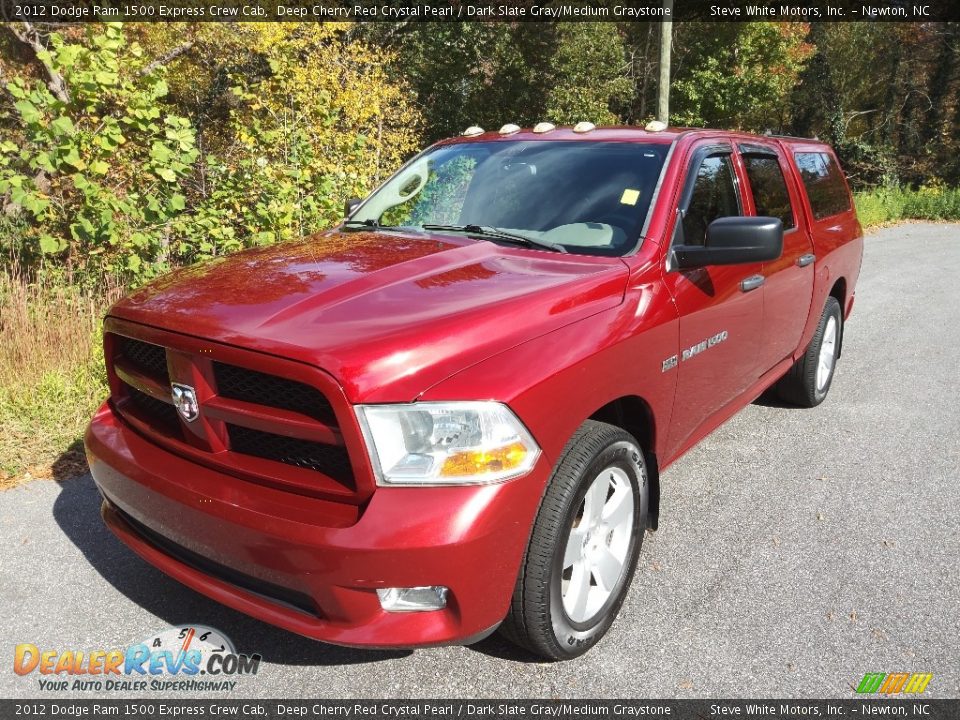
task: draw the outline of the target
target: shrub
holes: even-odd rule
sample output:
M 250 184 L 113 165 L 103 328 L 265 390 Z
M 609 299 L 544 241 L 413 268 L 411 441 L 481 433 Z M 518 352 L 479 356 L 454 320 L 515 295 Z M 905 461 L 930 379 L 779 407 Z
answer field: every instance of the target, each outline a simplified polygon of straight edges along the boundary
M 913 189 L 903 188 L 895 186 L 886 186 L 855 193 L 854 198 L 860 222 L 865 228 L 910 219 L 942 221 L 960 221 L 960 189 L 950 188 L 935 184 Z
M 229 28 L 223 52 L 228 58 L 229 112 L 217 131 L 215 151 L 200 160 L 205 184 L 189 195 L 191 213 L 175 223 L 176 252 L 186 261 L 206 258 L 242 247 L 280 241 L 315 232 L 340 220 L 345 198 L 364 195 L 417 148 L 417 126 L 406 87 L 388 79 L 382 65 L 391 58 L 350 37 L 344 24 L 327 23 L 303 26 L 275 23 Z
M 136 284 L 170 268 L 248 247 L 299 237 L 338 221 L 346 197 L 365 194 L 416 147 L 418 127 L 411 97 L 400 81 L 389 79 L 380 65 L 389 58 L 352 37 L 347 24 L 251 24 L 199 30 L 204 54 L 219 67 L 203 82 L 203 101 L 185 102 L 191 80 L 190 66 L 170 74 L 185 81 L 171 93 L 164 68 L 135 42 L 129 42 L 121 23 L 89 27 L 85 41 L 67 41 L 58 33 L 48 37 L 49 48 L 36 54 L 58 91 L 26 72 L 7 83 L 0 101 L 0 249 L 32 273 L 61 266 L 71 283 L 110 274 Z M 203 127 L 203 155 L 199 151 L 199 127 Z
M 66 42 L 57 33 L 50 37 L 50 50 L 40 52 L 37 57 L 55 75 L 63 78 L 66 90 L 56 96 L 43 82 L 16 77 L 6 85 L 19 127 L 19 136 L 0 142 L 0 196 L 9 195 L 9 212 L 18 213 L 28 229 L 14 240 L 13 253 L 29 267 L 37 266 L 42 258 L 61 261 L 70 272 L 107 269 L 137 277 L 149 276 L 168 267 L 170 222 L 185 209 L 185 198 L 178 185 L 188 174 L 197 155 L 194 131 L 188 119 L 166 111 L 160 103 L 169 90 L 160 70 L 150 70 L 138 44 L 128 44 L 119 24 L 108 24 L 91 36 L 89 46 Z

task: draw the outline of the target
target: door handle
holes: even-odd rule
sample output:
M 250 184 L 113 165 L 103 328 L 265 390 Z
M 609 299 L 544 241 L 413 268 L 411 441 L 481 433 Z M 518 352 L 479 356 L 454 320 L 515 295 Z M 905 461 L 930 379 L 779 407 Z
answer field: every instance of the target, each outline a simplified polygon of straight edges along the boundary
M 759 274 L 755 274 L 744 279 L 740 282 L 741 291 L 748 292 L 757 288 L 763 285 L 765 281 L 765 277 Z
M 814 262 L 817 257 L 813 254 L 804 254 L 798 258 L 796 262 L 797 266 L 804 267 Z

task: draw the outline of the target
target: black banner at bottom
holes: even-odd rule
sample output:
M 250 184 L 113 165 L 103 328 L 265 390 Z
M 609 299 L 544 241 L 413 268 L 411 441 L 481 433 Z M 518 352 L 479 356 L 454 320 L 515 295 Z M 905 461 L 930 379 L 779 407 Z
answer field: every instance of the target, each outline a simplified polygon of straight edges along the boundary
M 234 717 L 267 719 L 334 718 L 389 720 L 459 718 L 471 720 L 509 718 L 575 720 L 668 718 L 672 720 L 703 720 L 711 718 L 767 718 L 779 720 L 806 720 L 810 718 L 906 718 L 955 720 L 960 717 L 960 700 L 928 699 L 919 696 L 911 699 L 815 700 L 404 700 L 229 700 L 166 699 L 116 700 L 70 699 L 0 700 L 0 718 L 41 718 L 48 720 L 115 717 L 132 718 L 225 718 Z

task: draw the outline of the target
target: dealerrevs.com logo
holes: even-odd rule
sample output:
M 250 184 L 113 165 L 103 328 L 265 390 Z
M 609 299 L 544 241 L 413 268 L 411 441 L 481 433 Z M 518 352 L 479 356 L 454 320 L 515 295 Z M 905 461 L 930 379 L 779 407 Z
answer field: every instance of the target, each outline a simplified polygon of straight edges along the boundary
M 909 673 L 901 672 L 899 673 L 866 673 L 855 691 L 859 694 L 883 694 L 887 695 L 900 694 L 922 694 L 934 676 L 930 673 Z
M 18 644 L 15 648 L 13 670 L 18 675 L 36 677 L 40 691 L 48 692 L 87 691 L 107 692 L 156 691 L 233 691 L 238 683 L 237 676 L 257 675 L 261 658 L 259 654 L 246 655 L 237 653 L 233 643 L 222 633 L 210 627 L 194 625 L 170 628 L 124 649 L 83 651 L 79 650 L 44 650 L 31 643 Z

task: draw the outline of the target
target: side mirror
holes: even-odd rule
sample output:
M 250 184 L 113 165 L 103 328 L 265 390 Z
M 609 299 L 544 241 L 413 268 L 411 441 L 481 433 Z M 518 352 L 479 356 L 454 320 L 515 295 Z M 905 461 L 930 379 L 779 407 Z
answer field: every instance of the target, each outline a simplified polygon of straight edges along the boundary
M 358 198 L 351 198 L 345 201 L 344 217 L 349 218 L 362 202 L 362 200 Z
M 715 219 L 707 228 L 704 246 L 692 246 L 682 245 L 673 247 L 677 268 L 692 268 L 705 266 L 761 262 L 778 259 L 782 253 L 783 241 L 783 228 L 781 219 L 770 217 L 756 217 L 731 216 Z

